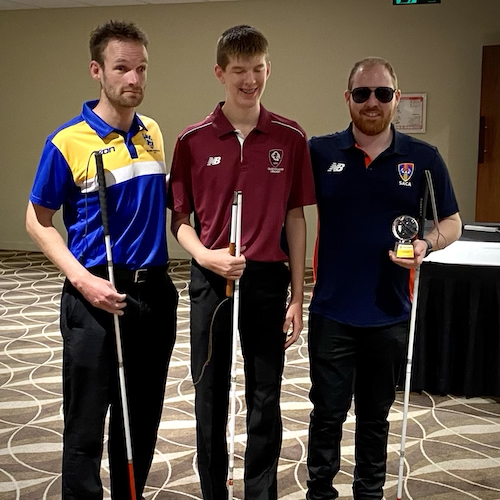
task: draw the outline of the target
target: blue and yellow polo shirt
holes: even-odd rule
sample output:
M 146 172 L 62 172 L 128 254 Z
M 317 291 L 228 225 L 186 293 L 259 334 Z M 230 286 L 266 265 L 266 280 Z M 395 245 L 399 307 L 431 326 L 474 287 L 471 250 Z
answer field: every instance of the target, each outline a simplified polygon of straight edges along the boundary
M 420 203 L 425 187 L 425 170 L 431 171 L 435 192 L 439 219 L 458 213 L 458 207 L 448 171 L 437 148 L 393 129 L 394 137 L 389 148 L 372 161 L 366 161 L 365 154 L 355 143 L 351 127 L 339 133 L 311 138 L 309 144 L 315 182 L 319 224 L 317 246 L 317 279 L 310 308 L 312 312 L 345 324 L 364 327 L 389 325 L 409 319 L 410 309 L 410 271 L 395 264 L 389 259 L 388 252 L 396 243 L 391 229 L 393 220 L 400 215 L 409 215 L 419 219 Z
M 168 258 L 166 238 L 166 171 L 163 141 L 160 129 L 155 121 L 144 116 L 135 115 L 130 129 L 127 133 L 113 128 L 92 111 L 98 101 L 85 102 L 81 114 L 63 125 L 47 138 L 30 195 L 30 202 L 57 211 L 62 205 L 64 223 L 68 233 L 68 247 L 75 257 L 86 267 L 105 264 L 106 260 L 94 154 L 97 150 L 102 153 L 107 189 L 108 216 L 114 263 L 126 269 L 136 269 L 166 264 Z

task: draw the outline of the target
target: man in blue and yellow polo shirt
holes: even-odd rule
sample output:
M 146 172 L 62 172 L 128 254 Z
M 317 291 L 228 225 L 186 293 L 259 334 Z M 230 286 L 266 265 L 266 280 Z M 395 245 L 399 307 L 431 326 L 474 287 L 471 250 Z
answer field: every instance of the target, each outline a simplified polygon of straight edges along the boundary
M 319 223 L 317 254 L 317 279 L 310 308 L 309 348 L 312 385 L 310 397 L 314 407 L 311 415 L 308 458 L 308 500 L 324 500 L 338 498 L 338 493 L 332 483 L 340 468 L 342 428 L 354 394 L 356 419 L 356 443 L 353 492 L 355 500 L 382 499 L 386 468 L 388 429 L 387 415 L 395 398 L 396 382 L 405 349 L 410 309 L 410 271 L 418 266 L 428 251 L 441 249 L 460 237 L 461 222 L 450 178 L 443 160 L 435 147 L 396 131 L 391 124 L 400 96 L 396 75 L 391 65 L 382 58 L 368 58 L 356 63 L 351 71 L 345 97 L 353 121 L 344 132 L 311 138 L 310 147 L 316 189 Z M 414 258 L 399 258 L 394 253 L 395 238 L 391 231 L 393 221 L 402 214 L 419 218 L 420 201 L 426 180 L 425 169 L 431 172 L 435 189 L 439 224 L 421 239 L 413 241 Z
M 141 497 L 152 460 L 162 408 L 167 370 L 175 338 L 177 293 L 167 273 L 166 214 L 166 172 L 162 135 L 156 122 L 134 111 L 143 99 L 148 64 L 147 35 L 133 23 L 110 21 L 93 31 L 90 42 L 91 57 L 90 74 L 101 86 L 99 101 L 86 102 L 80 115 L 59 128 L 46 141 L 30 197 L 26 221 L 28 232 L 48 258 L 54 262 L 66 276 L 61 302 L 61 330 L 64 344 L 63 357 L 64 436 L 62 483 L 62 499 L 101 499 L 103 494 L 100 473 L 105 416 L 110 405 L 109 452 L 112 499 L 131 499 L 119 392 L 115 342 L 112 313 L 119 314 L 128 399 L 137 498 Z M 105 248 L 94 156 L 96 152 L 102 153 L 106 179 L 109 227 L 115 271 L 116 289 L 107 279 Z M 68 235 L 67 245 L 53 225 L 53 216 L 61 206 Z

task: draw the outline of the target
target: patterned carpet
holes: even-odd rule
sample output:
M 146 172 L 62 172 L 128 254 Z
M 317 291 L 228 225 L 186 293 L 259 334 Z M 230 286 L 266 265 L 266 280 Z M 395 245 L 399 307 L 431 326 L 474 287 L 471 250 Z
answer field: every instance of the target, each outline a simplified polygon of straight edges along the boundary
M 0 500 L 55 500 L 60 498 L 60 470 L 62 425 L 61 370 L 62 343 L 58 327 L 58 311 L 62 277 L 53 265 L 38 253 L 0 251 Z M 406 455 L 404 499 L 458 500 L 467 499 L 500 500 L 500 405 L 491 399 L 467 399 L 424 394 L 411 394 Z M 193 410 L 193 388 L 189 367 L 189 306 L 187 289 L 188 267 L 187 261 L 174 261 L 171 267 L 171 275 L 180 293 L 178 333 L 169 373 L 163 415 L 154 462 L 145 493 L 146 500 L 201 499 L 197 474 Z M 282 401 L 284 437 L 279 469 L 279 500 L 305 499 L 307 433 L 310 409 L 307 343 L 305 331 L 300 340 L 288 350 L 283 382 Z M 402 393 L 390 413 L 391 427 L 388 451 L 388 473 L 385 493 L 387 499 L 396 498 L 396 491 L 402 409 Z M 245 443 L 245 417 L 242 361 L 238 359 L 238 385 L 235 491 L 236 498 L 242 499 L 242 459 Z M 354 453 L 353 441 L 354 419 L 352 411 L 344 427 L 342 469 L 335 481 L 341 498 L 352 498 L 351 488 Z M 102 472 L 104 484 L 108 485 L 107 461 L 105 457 Z M 311 289 L 311 277 L 307 275 L 307 297 Z M 109 499 L 109 488 L 104 496 Z

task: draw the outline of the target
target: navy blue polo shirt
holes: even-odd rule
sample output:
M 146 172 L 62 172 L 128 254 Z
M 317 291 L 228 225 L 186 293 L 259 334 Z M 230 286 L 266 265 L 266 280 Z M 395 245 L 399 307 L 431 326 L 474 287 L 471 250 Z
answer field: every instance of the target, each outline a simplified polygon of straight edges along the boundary
M 312 312 L 342 323 L 357 326 L 380 326 L 393 324 L 408 319 L 410 311 L 410 271 L 395 264 L 389 259 L 388 251 L 394 248 L 395 240 L 391 230 L 393 220 L 400 215 L 410 215 L 418 219 L 420 202 L 425 185 L 425 170 L 430 170 L 434 185 L 439 219 L 447 217 L 459 211 L 447 168 L 437 148 L 393 129 L 394 136 L 391 146 L 365 167 L 365 152 L 356 146 L 351 126 L 340 133 L 311 138 L 309 143 L 316 189 L 319 223 L 317 249 L 317 279 L 310 308 Z

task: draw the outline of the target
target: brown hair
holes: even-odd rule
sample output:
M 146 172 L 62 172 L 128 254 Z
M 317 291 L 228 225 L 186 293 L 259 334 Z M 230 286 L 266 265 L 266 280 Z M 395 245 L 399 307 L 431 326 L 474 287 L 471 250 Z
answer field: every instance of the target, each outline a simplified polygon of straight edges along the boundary
M 228 29 L 221 35 L 217 43 L 216 60 L 217 64 L 224 70 L 228 64 L 231 56 L 240 56 L 251 57 L 257 55 L 263 55 L 268 56 L 268 42 L 264 35 L 256 29 L 247 25 L 239 25 Z
M 128 40 L 140 43 L 147 48 L 148 44 L 148 38 L 145 32 L 134 23 L 129 22 L 111 20 L 108 22 L 99 26 L 92 32 L 89 45 L 90 49 L 91 59 L 96 61 L 102 66 L 104 62 L 103 55 L 105 49 L 111 40 Z

